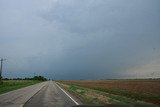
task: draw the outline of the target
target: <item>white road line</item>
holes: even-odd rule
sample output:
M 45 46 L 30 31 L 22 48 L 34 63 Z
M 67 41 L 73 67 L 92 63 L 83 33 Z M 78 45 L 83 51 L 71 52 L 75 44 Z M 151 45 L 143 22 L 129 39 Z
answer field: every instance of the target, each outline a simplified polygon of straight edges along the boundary
M 24 104 L 21 104 L 20 107 L 24 107 Z
M 79 105 L 79 103 L 77 102 L 66 92 L 58 85 L 56 84 L 58 83 L 55 83 L 57 87 L 61 89 L 73 102 L 77 105 Z

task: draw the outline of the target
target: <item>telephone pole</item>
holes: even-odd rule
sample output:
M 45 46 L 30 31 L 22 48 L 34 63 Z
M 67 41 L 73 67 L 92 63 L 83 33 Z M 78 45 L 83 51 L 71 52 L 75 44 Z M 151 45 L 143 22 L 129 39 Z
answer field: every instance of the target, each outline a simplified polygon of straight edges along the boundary
M 2 80 L 2 73 L 3 61 L 7 60 L 2 58 L 0 60 L 1 64 L 0 71 L 0 83 Z

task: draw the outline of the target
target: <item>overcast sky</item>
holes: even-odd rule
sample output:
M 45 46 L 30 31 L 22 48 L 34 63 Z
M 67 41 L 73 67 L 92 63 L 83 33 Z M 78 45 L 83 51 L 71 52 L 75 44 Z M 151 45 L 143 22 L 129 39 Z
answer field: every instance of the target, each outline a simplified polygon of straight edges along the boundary
M 4 62 L 3 77 L 30 77 L 34 75 L 42 75 L 48 78 L 57 79 L 97 79 L 120 78 L 137 78 L 160 77 L 160 0 L 0 0 L 0 57 L 8 59 Z

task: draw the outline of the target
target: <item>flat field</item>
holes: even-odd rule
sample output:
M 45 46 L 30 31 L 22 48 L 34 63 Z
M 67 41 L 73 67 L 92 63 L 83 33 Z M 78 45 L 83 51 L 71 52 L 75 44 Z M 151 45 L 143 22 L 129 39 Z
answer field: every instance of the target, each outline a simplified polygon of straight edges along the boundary
M 0 94 L 10 91 L 18 89 L 24 87 L 35 84 L 40 82 L 41 81 L 31 80 L 4 80 L 2 85 L 1 83 L 0 86 Z
M 149 80 L 78 80 L 60 81 L 60 83 L 61 83 L 73 86 L 73 85 L 83 87 L 92 89 L 108 93 L 116 95 L 124 96 L 131 99 L 143 101 L 151 103 L 158 105 L 160 105 L 160 80 L 151 80 L 147 79 Z

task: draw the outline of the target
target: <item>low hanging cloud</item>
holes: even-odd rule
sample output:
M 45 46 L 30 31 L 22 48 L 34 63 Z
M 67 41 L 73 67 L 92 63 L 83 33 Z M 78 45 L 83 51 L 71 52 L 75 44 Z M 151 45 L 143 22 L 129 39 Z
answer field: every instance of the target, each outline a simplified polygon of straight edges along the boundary
M 160 14 L 159 16 L 160 9 L 158 5 L 160 2 L 157 0 L 138 0 L 134 1 L 122 0 L 103 0 L 99 1 L 95 0 L 82 0 L 78 1 L 72 0 L 64 1 L 66 0 L 27 0 L 29 1 L 21 0 L 16 0 L 9 2 L 4 0 L 0 0 L 0 15 L 1 13 L 0 22 L 0 57 L 8 58 L 5 64 L 3 73 L 4 77 L 23 77 L 37 75 L 43 75 L 49 78 L 58 79 L 95 79 L 118 78 L 137 78 L 137 74 L 139 74 L 138 78 L 155 77 L 159 77 L 160 75 L 158 70 L 160 65 L 160 30 Z

